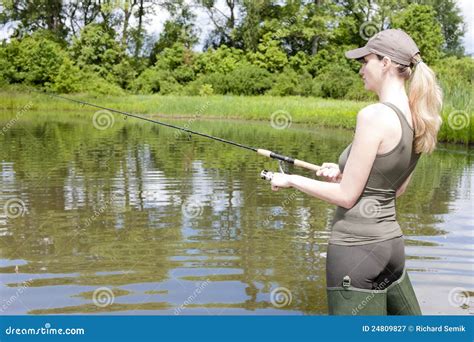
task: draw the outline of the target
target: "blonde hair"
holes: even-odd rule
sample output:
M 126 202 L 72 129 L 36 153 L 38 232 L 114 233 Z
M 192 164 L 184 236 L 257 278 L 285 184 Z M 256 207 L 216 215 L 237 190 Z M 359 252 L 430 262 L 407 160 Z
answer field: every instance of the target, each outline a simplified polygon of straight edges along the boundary
M 398 65 L 397 68 L 401 76 L 409 81 L 408 94 L 410 108 L 412 115 L 415 133 L 414 142 L 415 151 L 418 153 L 431 153 L 435 149 L 437 140 L 437 135 L 442 122 L 440 114 L 442 103 L 442 91 L 437 81 L 434 73 L 429 66 L 422 61 L 420 54 L 416 54 L 412 59 L 411 66 Z

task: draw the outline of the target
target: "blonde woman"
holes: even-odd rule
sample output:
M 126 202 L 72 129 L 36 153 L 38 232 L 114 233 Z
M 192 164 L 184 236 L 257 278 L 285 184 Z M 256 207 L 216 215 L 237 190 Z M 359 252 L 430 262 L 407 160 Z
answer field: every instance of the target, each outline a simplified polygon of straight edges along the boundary
M 329 314 L 342 315 L 383 315 L 387 314 L 412 315 L 422 314 L 419 305 L 405 269 L 404 241 L 402 231 L 396 220 L 395 201 L 405 191 L 421 154 L 434 151 L 441 120 L 439 113 L 442 105 L 442 95 L 433 72 L 423 61 L 416 43 L 402 30 L 389 29 L 378 33 L 364 47 L 346 52 L 346 57 L 359 60 L 362 64 L 360 71 L 366 89 L 377 94 L 379 102 L 363 108 L 357 115 L 357 122 L 353 141 L 340 155 L 338 164 L 325 162 L 317 174 L 327 181 L 319 181 L 297 175 L 275 174 L 272 180 L 272 190 L 292 187 L 315 197 L 337 205 L 327 252 L 326 274 Z M 408 94 L 405 86 L 408 80 Z

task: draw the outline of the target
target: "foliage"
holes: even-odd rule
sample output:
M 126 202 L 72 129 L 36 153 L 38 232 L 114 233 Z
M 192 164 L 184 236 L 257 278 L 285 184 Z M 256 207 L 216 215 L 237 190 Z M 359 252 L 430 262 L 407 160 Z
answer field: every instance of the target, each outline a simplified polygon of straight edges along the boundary
M 355 84 L 358 80 L 357 76 L 349 68 L 335 64 L 331 64 L 324 68 L 318 76 L 314 79 L 313 90 L 313 95 L 320 97 L 327 98 L 327 97 L 339 99 L 344 98 L 349 91 Z
M 275 1 L 228 0 L 222 3 L 224 10 L 213 0 L 166 0 L 158 2 L 94 3 L 49 1 L 50 13 L 42 0 L 19 0 L 15 4 L 9 0 L 0 16 L 0 20 L 9 36 L 0 46 L 0 85 L 23 84 L 47 88 L 62 93 L 122 94 L 129 92 L 140 94 L 166 94 L 208 96 L 213 94 L 238 95 L 311 96 L 362 101 L 375 99 L 374 95 L 365 90 L 358 74 L 359 63 L 344 56 L 345 51 L 365 44 L 368 38 L 361 28 L 369 23 L 373 32 L 392 27 L 402 28 L 412 36 L 420 48 L 424 60 L 438 71 L 445 96 L 445 103 L 454 108 L 464 108 L 469 105 L 472 94 L 472 59 L 448 57 L 463 55 L 461 40 L 464 33 L 464 24 L 455 0 L 399 0 Z M 160 34 L 155 38 L 145 31 L 146 18 L 158 9 L 166 11 L 169 15 Z M 205 51 L 196 52 L 199 32 L 196 13 L 197 6 L 210 18 L 211 30 L 204 43 Z
M 416 43 L 420 50 L 422 58 L 429 64 L 438 61 L 442 56 L 442 46 L 444 42 L 440 24 L 436 20 L 436 15 L 434 10 L 430 6 L 413 4 L 398 14 L 393 17 L 392 24 L 393 27 L 402 29 L 410 35 Z

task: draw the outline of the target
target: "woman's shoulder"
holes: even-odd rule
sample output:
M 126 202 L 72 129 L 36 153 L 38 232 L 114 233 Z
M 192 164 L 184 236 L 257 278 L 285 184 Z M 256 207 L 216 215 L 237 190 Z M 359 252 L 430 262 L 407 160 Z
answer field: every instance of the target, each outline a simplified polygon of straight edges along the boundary
M 393 125 L 394 120 L 398 120 L 397 116 L 391 108 L 382 103 L 375 103 L 366 106 L 359 111 L 357 115 L 357 120 L 358 124 L 364 124 L 380 128 Z
M 385 104 L 378 102 L 380 103 L 376 103 L 370 104 L 362 108 L 359 112 L 360 113 L 358 114 L 363 113 L 362 115 L 366 115 L 367 116 L 380 114 L 382 112 L 388 112 L 392 110 Z
M 390 110 L 388 107 L 381 103 L 375 103 L 364 107 L 358 112 L 357 117 L 358 122 L 376 125 L 382 122 L 385 115 L 380 114 L 384 114 Z

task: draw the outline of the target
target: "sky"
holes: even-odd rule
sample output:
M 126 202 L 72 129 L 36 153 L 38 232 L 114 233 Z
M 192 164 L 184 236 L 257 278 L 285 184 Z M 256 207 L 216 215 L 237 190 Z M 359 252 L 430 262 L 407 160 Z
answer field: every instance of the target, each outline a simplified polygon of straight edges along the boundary
M 458 0 L 457 2 L 462 12 L 462 14 L 465 20 L 467 31 L 464 37 L 463 41 L 466 53 L 474 56 L 474 0 Z

